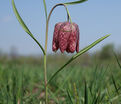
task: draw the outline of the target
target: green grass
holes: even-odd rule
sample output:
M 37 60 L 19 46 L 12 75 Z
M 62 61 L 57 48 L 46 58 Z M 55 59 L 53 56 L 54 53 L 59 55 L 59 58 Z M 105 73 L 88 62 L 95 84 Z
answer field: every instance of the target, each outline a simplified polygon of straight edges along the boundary
M 97 63 L 96 63 L 93 59 L 91 64 L 87 65 L 83 65 L 80 59 L 76 60 L 76 62 L 73 62 L 68 66 L 52 80 L 48 86 L 49 98 L 50 104 L 120 104 L 121 102 L 121 74 L 120 63 L 118 59 L 117 57 L 117 59 L 113 59 L 113 61 L 109 61 L 103 62 L 101 61 Z M 43 68 L 42 64 L 35 64 L 30 62 L 30 63 L 23 62 L 23 63 L 11 60 L 0 64 L 0 104 L 16 104 L 20 102 L 20 104 L 38 104 L 43 102 L 44 100 L 44 83 Z M 50 65 L 48 61 L 48 80 L 52 75 L 54 71 L 55 73 L 57 68 L 61 66 L 64 62 L 57 61 L 56 65 L 54 66 L 55 63 L 54 58 L 52 62 L 49 58 L 48 60 L 50 60 Z

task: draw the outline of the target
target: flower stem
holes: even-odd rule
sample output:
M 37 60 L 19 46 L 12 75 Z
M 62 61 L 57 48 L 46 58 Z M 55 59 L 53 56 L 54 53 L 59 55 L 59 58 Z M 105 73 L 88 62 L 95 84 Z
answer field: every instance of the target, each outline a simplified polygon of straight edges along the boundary
M 47 88 L 47 74 L 46 61 L 46 53 L 44 56 L 44 75 L 45 87 L 45 104 L 49 103 L 48 102 L 48 94 L 47 91 L 48 93 Z
M 44 73 L 45 87 L 45 104 L 48 104 L 48 97 L 47 84 L 47 70 L 46 65 L 47 67 L 47 60 L 46 62 L 47 56 L 46 58 L 47 54 L 47 47 L 48 33 L 48 22 L 49 20 L 47 18 L 46 27 L 46 34 L 45 45 L 45 49 L 44 62 Z
M 45 104 L 48 104 L 48 93 L 47 89 L 48 91 L 47 84 L 47 67 L 46 69 L 47 64 L 46 60 L 47 56 L 46 58 L 47 53 L 47 49 L 48 35 L 48 30 L 50 17 L 54 9 L 58 6 L 64 6 L 66 8 L 67 14 L 67 18 L 69 22 L 69 18 L 71 22 L 71 18 L 68 10 L 65 4 L 59 3 L 61 4 L 56 4 L 51 10 L 48 16 L 46 23 L 46 33 L 45 44 L 45 48 L 44 61 L 44 74 L 45 88 Z

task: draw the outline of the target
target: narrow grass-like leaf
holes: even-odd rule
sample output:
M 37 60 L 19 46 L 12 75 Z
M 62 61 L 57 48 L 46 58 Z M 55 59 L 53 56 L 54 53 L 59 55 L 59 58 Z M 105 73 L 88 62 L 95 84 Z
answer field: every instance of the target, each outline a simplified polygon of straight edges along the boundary
M 91 104 L 99 104 L 98 101 L 98 100 L 100 96 L 100 91 L 95 99 L 94 103 Z
M 93 73 L 92 74 L 92 80 L 90 81 L 89 90 L 89 91 L 91 95 L 92 98 L 93 96 L 93 90 L 94 84 L 96 80 L 96 77 L 98 66 L 97 64 L 96 66 Z
M 100 102 L 103 102 L 104 96 L 105 98 L 106 93 L 104 93 L 101 95 Z
M 121 89 L 121 85 L 118 89 L 119 92 Z
M 56 94 L 54 93 L 49 89 L 48 90 L 51 97 L 52 99 L 53 97 L 53 99 L 56 104 L 59 104 L 59 102 Z
M 113 84 L 115 88 L 117 94 L 119 94 L 117 86 L 113 75 L 112 74 L 112 78 L 111 76 Z
M 76 54 L 71 58 L 59 69 L 54 73 L 50 79 L 47 84 L 50 83 L 51 80 L 61 71 L 62 71 L 63 67 L 64 68 L 75 59 L 81 55 L 86 52 L 100 42 L 106 38 L 110 36 L 111 35 L 104 35 L 106 36 L 102 37 L 91 44 L 85 48 L 80 51 L 78 51 L 80 52 Z
M 12 81 L 12 88 L 13 92 L 12 90 L 13 100 L 13 104 L 16 104 L 17 102 L 17 95 L 16 97 L 17 93 L 16 95 L 17 89 L 17 83 L 15 82 L 17 82 L 16 78 L 17 78 L 15 74 L 15 72 L 13 72 L 13 74 L 12 78 L 13 76 Z
M 14 0 L 12 0 L 12 2 L 13 10 L 15 14 L 17 19 L 25 31 L 25 32 L 29 34 L 34 41 L 38 44 L 41 49 L 44 55 L 45 53 L 45 52 L 42 46 L 41 45 L 35 38 L 26 25 L 20 16 L 17 10 L 15 5 Z
M 20 96 L 21 94 L 20 98 L 21 104 L 23 104 L 23 100 L 24 92 L 24 81 L 23 83 L 24 76 L 22 71 L 21 74 L 21 92 Z
M 63 83 L 58 87 L 60 88 L 64 86 L 72 75 L 73 71 L 74 70 L 70 70 L 69 74 L 66 76 L 66 79 L 65 77 Z M 59 89 L 54 93 L 59 93 L 57 92 L 61 89 Z M 51 81 L 51 83 L 52 83 L 52 82 Z
M 80 51 L 80 52 L 73 56 L 73 60 L 74 59 L 81 55 L 93 47 L 100 42 L 106 38 L 110 36 L 111 35 L 105 35 L 105 36 L 97 40 L 85 48 Z
M 85 84 L 84 97 L 84 104 L 88 104 L 88 91 L 87 86 L 87 82 L 85 80 Z
M 75 100 L 76 104 L 79 104 L 79 98 L 76 85 L 75 83 L 73 84 L 74 88 Z
M 71 96 L 69 92 L 69 90 L 67 90 L 68 97 L 71 104 L 73 104 L 73 102 Z
M 117 56 L 115 52 L 113 52 L 117 62 L 120 69 L 121 69 L 121 65 Z
M 45 0 L 43 0 L 44 7 L 45 11 L 46 20 L 47 22 L 47 9 Z
M 6 97 L 7 97 L 6 101 L 7 99 L 7 104 L 9 103 L 9 99 L 10 95 L 9 93 L 10 91 L 10 87 L 8 83 L 8 77 L 7 79 L 6 90 L 7 90 Z
M 71 2 L 63 3 L 67 5 L 72 5 L 82 3 L 88 0 L 79 0 L 77 1 Z

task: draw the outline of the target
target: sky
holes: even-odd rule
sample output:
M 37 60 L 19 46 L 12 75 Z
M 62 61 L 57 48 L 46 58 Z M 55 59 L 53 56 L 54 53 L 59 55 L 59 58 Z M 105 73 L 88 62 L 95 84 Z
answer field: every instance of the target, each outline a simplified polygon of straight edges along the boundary
M 101 49 L 104 45 L 112 43 L 117 47 L 121 47 L 121 0 L 88 0 L 88 1 L 84 3 L 71 6 L 68 6 L 69 11 L 73 22 L 77 23 L 79 25 L 80 31 L 80 50 L 86 46 L 93 42 L 99 38 L 107 34 L 111 34 L 112 35 L 97 45 L 92 49 L 88 52 L 98 51 L 97 50 Z M 31 38 L 23 29 L 17 20 L 14 14 L 12 7 L 11 0 L 0 0 L 0 50 L 1 50 L 6 53 L 10 53 L 11 47 L 16 47 L 17 50 L 19 54 L 27 55 L 32 54 L 41 54 L 42 52 L 37 45 Z M 21 16 L 25 23 L 33 34 L 42 45 L 44 48 L 45 34 L 45 28 L 46 20 L 44 11 L 43 0 L 15 0 L 15 3 L 18 10 Z M 66 21 L 66 12 L 64 8 L 65 7 L 57 7 L 53 12 L 49 24 L 48 51 L 47 49 L 48 53 L 53 53 L 52 50 L 52 40 L 53 36 L 54 26 L 57 22 L 61 22 Z M 58 3 L 62 3 L 70 1 L 75 1 L 73 0 L 46 0 L 48 13 L 54 5 Z

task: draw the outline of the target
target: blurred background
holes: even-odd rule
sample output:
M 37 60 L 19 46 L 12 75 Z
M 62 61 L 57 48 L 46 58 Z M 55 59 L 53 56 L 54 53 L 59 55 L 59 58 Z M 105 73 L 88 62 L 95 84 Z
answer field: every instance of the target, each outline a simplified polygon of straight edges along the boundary
M 84 3 L 72 6 L 68 6 L 68 8 L 72 18 L 72 21 L 78 24 L 80 29 L 80 49 L 81 49 L 88 45 L 97 39 L 107 34 L 111 34 L 111 36 L 90 50 L 89 51 L 89 52 L 85 54 L 91 56 L 97 55 L 100 59 L 107 59 L 113 56 L 112 54 L 112 50 L 114 50 L 119 53 L 119 57 L 121 53 L 121 40 L 120 42 L 121 37 L 121 33 L 120 29 L 121 25 L 121 19 L 120 21 L 121 15 L 121 1 L 107 0 L 103 0 L 99 1 L 95 0 L 90 0 Z M 38 56 L 42 56 L 42 52 L 41 51 L 37 45 L 31 38 L 22 28 L 18 22 L 13 12 L 12 7 L 11 0 L 3 0 L 5 1 L 0 1 L 0 59 L 4 57 L 15 58 L 19 58 L 23 56 L 26 57 L 32 57 L 37 58 Z M 46 21 L 45 17 L 44 8 L 42 0 L 25 0 L 27 1 L 21 0 L 15 0 L 15 3 L 18 10 L 21 16 L 26 24 L 37 39 L 43 46 L 44 48 L 45 34 L 45 21 Z M 48 55 L 60 55 L 60 54 L 59 50 L 57 53 L 52 52 L 52 41 L 54 26 L 57 22 L 64 21 L 66 21 L 66 12 L 64 8 L 63 7 L 59 7 L 54 10 L 50 20 L 49 29 L 48 50 Z M 63 2 L 67 2 L 71 0 L 53 0 L 51 1 L 47 1 L 47 7 L 48 13 L 55 4 Z M 70 57 L 73 54 L 69 54 Z M 66 55 L 66 53 L 63 54 Z

